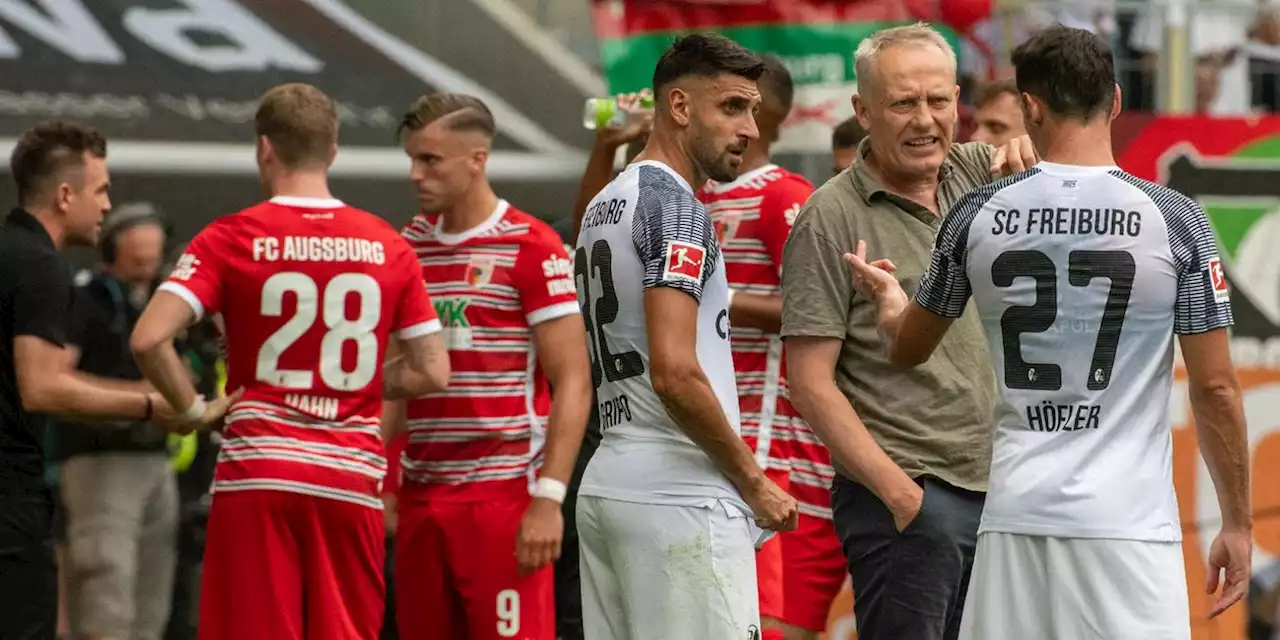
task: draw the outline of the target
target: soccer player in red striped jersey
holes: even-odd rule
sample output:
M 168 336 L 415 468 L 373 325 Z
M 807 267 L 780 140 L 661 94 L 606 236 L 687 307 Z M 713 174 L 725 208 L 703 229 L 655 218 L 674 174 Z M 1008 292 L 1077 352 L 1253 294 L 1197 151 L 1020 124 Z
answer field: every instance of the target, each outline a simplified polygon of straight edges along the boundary
M 814 187 L 803 177 L 770 163 L 770 151 L 791 109 L 794 91 L 790 75 L 779 59 L 764 55 L 766 70 L 758 82 L 762 101 L 755 118 L 761 137 L 748 147 L 737 179 L 728 183 L 707 182 L 698 193 L 717 228 L 731 293 L 732 346 L 742 422 L 742 432 L 768 477 L 795 496 L 801 509 L 799 529 L 772 538 L 757 552 L 757 571 L 764 640 L 801 636 L 824 627 L 827 610 L 843 583 L 846 567 L 828 514 L 824 523 L 820 514 L 829 512 L 830 475 L 824 477 L 819 470 L 830 467 L 825 451 L 789 403 L 780 335 L 781 309 L 780 278 L 783 248 L 794 219 Z
M 403 640 L 553 640 L 556 636 L 552 564 L 559 555 L 564 526 L 561 508 L 589 414 L 592 395 L 589 361 L 574 285 L 572 265 L 557 234 L 550 226 L 496 197 L 484 174 L 496 129 L 491 111 L 479 100 L 467 95 L 439 93 L 421 97 L 407 112 L 400 128 L 422 211 L 402 231 L 417 251 L 425 280 L 441 317 L 454 373 L 448 390 L 408 401 L 407 426 L 410 435 L 404 456 L 395 567 L 398 627 Z
M 225 436 L 216 471 L 204 562 L 199 635 L 202 640 L 372 640 L 379 635 L 384 609 L 384 525 L 380 495 L 386 467 L 379 427 L 384 397 L 411 397 L 444 387 L 450 371 L 438 320 L 426 292 L 413 250 L 386 221 L 332 198 L 326 173 L 335 156 L 338 122 L 334 103 L 314 86 L 291 84 L 273 88 L 263 97 L 255 117 L 258 169 L 271 200 L 211 223 L 195 237 L 138 322 L 132 341 L 141 370 L 171 404 L 195 415 L 204 409 L 171 343 L 175 334 L 207 313 L 221 318 L 228 359 L 227 388 L 243 390 L 226 417 Z M 384 363 L 388 345 L 401 355 Z

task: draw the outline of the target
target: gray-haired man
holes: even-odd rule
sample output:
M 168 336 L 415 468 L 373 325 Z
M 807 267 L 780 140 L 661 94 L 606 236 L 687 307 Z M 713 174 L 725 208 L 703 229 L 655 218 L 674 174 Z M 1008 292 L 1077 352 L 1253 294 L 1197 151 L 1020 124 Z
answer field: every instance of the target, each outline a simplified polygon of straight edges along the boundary
M 958 319 L 931 363 L 907 372 L 893 368 L 885 357 L 872 300 L 853 296 L 849 268 L 841 256 L 863 239 L 881 252 L 869 259 L 892 258 L 904 289 L 913 292 L 926 268 L 942 215 L 968 190 L 988 183 L 999 169 L 1018 171 L 1036 161 L 1028 139 L 1015 139 L 998 151 L 985 144 L 952 145 L 957 119 L 956 58 L 946 40 L 924 24 L 882 30 L 863 42 L 855 55 L 860 92 L 852 98 L 859 122 L 867 132 L 853 166 L 816 191 L 798 218 L 783 254 L 783 332 L 793 403 L 830 450 L 837 473 L 833 488 L 833 513 L 853 581 L 859 637 L 864 640 L 953 638 L 957 635 L 987 482 L 995 388 L 985 336 L 976 314 Z

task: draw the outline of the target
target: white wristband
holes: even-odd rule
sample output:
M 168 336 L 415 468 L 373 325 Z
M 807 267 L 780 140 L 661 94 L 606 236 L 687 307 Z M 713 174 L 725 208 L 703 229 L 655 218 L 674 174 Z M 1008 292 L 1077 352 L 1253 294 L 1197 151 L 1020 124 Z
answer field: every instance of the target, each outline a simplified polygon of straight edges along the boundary
M 193 403 L 185 410 L 181 413 L 180 417 L 184 423 L 189 424 L 197 422 L 203 418 L 207 407 L 206 402 L 202 396 L 197 395 Z
M 733 288 L 729 288 L 728 290 L 727 307 L 732 308 L 732 302 L 736 292 Z
M 552 478 L 544 477 L 538 479 L 532 494 L 534 498 L 541 498 L 550 500 L 559 504 L 563 504 L 568 492 L 567 484 Z

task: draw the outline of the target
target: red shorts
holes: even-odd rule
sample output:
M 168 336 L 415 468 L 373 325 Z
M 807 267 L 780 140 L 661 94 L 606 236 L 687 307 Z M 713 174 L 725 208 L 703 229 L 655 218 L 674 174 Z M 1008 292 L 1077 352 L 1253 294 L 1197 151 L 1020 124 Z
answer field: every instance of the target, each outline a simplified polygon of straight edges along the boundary
M 840 542 L 831 521 L 801 513 L 797 530 L 782 534 L 783 557 L 787 571 L 785 578 L 786 601 L 782 620 L 788 624 L 816 632 L 825 632 L 832 603 L 840 592 L 847 578 L 847 569 Z
M 518 528 L 530 500 L 476 502 L 424 501 L 405 490 L 400 496 L 394 572 L 398 627 L 401 640 L 554 640 L 555 634 L 554 579 L 550 565 L 528 576 L 519 576 L 515 553 Z
M 383 570 L 385 554 L 384 520 L 381 511 L 342 501 L 279 491 L 218 492 L 212 502 L 204 554 L 198 637 L 202 640 L 377 640 L 382 624 L 385 594 Z
M 756 561 L 760 616 L 781 620 L 785 611 L 785 601 L 790 595 L 785 593 L 784 576 L 784 556 L 782 535 L 775 535 L 756 553 Z M 766 469 L 765 475 L 785 491 L 789 491 L 790 483 L 788 470 Z

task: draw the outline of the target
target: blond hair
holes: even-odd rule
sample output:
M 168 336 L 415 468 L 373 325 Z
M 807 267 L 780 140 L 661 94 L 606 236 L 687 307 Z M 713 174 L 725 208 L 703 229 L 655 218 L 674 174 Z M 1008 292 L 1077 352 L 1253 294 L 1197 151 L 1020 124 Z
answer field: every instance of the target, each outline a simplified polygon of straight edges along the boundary
M 856 80 L 860 86 L 864 84 L 864 80 L 872 78 L 877 57 L 885 50 L 893 47 L 910 45 L 915 46 L 935 47 L 947 56 L 953 69 L 957 68 L 957 58 L 954 50 L 944 37 L 925 22 L 917 22 L 913 24 L 879 30 L 861 41 L 854 55 Z
M 293 169 L 324 167 L 332 160 L 332 150 L 337 141 L 339 124 L 336 106 L 330 97 L 316 87 L 301 83 L 290 83 L 277 86 L 267 91 L 262 98 L 255 116 L 255 133 L 269 140 L 277 156 L 286 167 Z

